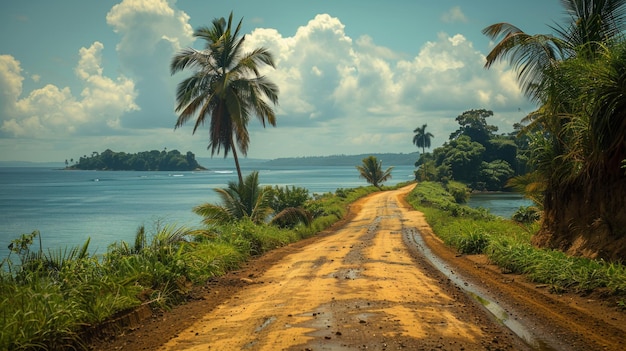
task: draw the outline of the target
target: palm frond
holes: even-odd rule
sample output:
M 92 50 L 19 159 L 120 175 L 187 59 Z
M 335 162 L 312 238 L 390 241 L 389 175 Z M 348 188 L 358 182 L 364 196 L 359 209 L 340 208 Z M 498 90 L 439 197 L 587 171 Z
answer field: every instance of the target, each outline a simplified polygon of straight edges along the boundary
M 290 207 L 284 209 L 273 217 L 269 224 L 277 225 L 281 227 L 293 227 L 298 224 L 301 223 L 308 227 L 310 226 L 313 220 L 311 213 L 306 210 L 302 208 Z
M 204 203 L 193 208 L 193 212 L 200 216 L 204 217 L 202 221 L 205 225 L 218 224 L 223 224 L 228 223 L 234 220 L 234 219 L 230 212 L 224 207 L 208 203 Z
M 267 101 L 277 104 L 279 88 L 266 78 L 259 75 L 260 66 L 267 65 L 274 68 L 275 64 L 271 53 L 265 48 L 254 49 L 249 53 L 244 53 L 245 36 L 240 35 L 243 19 L 233 28 L 233 13 L 231 12 L 227 20 L 223 18 L 217 18 L 212 21 L 212 26 L 203 26 L 194 31 L 194 36 L 205 41 L 205 50 L 185 49 L 174 55 L 170 64 L 170 70 L 172 74 L 185 70 L 193 70 L 192 76 L 182 81 L 177 87 L 175 112 L 179 113 L 175 128 L 179 128 L 197 116 L 193 130 L 193 134 L 205 123 L 209 124 L 209 142 L 207 148 L 211 150 L 211 155 L 223 152 L 225 158 L 232 150 L 236 162 L 239 179 L 243 182 L 240 168 L 237 162 L 237 148 L 246 156 L 250 141 L 247 126 L 252 114 L 256 114 L 263 126 L 268 123 L 275 127 L 275 114 Z

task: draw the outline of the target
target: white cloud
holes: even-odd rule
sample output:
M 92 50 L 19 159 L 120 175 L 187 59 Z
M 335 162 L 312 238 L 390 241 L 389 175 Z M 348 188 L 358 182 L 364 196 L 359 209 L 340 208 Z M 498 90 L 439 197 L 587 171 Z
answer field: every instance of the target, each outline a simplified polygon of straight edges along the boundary
M 2 90 L 0 90 L 0 99 L 1 105 L 4 109 L 11 108 L 21 93 L 22 89 L 22 83 L 24 78 L 21 74 L 22 70 L 19 62 L 9 55 L 0 55 L 0 86 L 2 86 Z M 5 110 L 5 113 L 10 112 Z
M 112 7 L 106 17 L 107 23 L 113 30 L 121 36 L 116 48 L 123 72 L 134 79 L 139 94 L 136 101 L 143 113 L 135 113 L 129 118 L 123 120 L 123 127 L 136 129 L 173 127 L 175 121 L 174 106 L 175 93 L 174 92 L 178 77 L 171 77 L 169 70 L 170 61 L 174 54 L 182 48 L 191 46 L 193 42 L 193 30 L 189 23 L 189 15 L 175 7 L 175 1 L 155 0 L 125 0 Z
M 457 22 L 466 23 L 468 22 L 468 20 L 464 13 L 462 11 L 460 7 L 461 6 L 455 6 L 451 8 L 441 16 L 441 20 L 446 23 L 453 23 Z
M 167 0 L 124 0 L 119 4 L 114 5 L 106 16 L 107 23 L 112 26 L 114 31 L 122 36 L 120 43 L 116 47 L 117 51 L 124 55 L 141 56 L 147 55 L 153 52 L 160 41 L 169 42 L 175 51 L 191 43 L 193 30 L 188 23 L 189 17 L 185 12 L 175 9 Z
M 119 120 L 124 114 L 137 108 L 134 102 L 136 95 L 133 82 L 122 75 L 114 80 L 103 75 L 101 64 L 101 52 L 104 46 L 98 41 L 88 48 L 81 48 L 79 52 L 80 59 L 75 71 L 84 86 L 79 98 L 75 97 L 68 87 L 60 88 L 51 84 L 32 91 L 22 99 L 22 80 L 20 62 L 11 56 L 4 55 L 0 60 L 0 88 L 5 92 L 2 96 L 5 112 L 0 129 L 5 135 L 16 137 L 39 138 L 63 138 L 82 130 L 91 133 L 106 133 L 108 128 L 102 129 L 103 125 L 113 129 L 119 127 Z
M 426 123 L 435 137 L 433 146 L 443 143 L 458 126 L 453 119 L 464 111 L 474 108 L 492 109 L 495 114 L 493 122 L 502 126 L 511 125 L 522 117 L 517 111 L 529 105 L 517 86 L 515 74 L 502 62 L 484 70 L 484 56 L 461 34 L 450 35 L 441 33 L 421 46 L 420 51 L 413 57 L 397 53 L 365 36 L 354 39 L 347 35 L 340 19 L 321 13 L 289 36 L 274 29 L 258 28 L 246 35 L 246 49 L 265 46 L 274 54 L 277 68 L 262 71 L 280 87 L 277 127 L 263 130 L 255 119 L 250 122 L 251 140 L 249 156 L 270 158 L 288 156 L 344 154 L 375 152 L 409 152 L 417 150 L 411 143 L 414 128 Z M 203 130 L 191 137 L 190 127 L 173 133 L 175 84 L 186 74 L 169 77 L 169 63 L 176 50 L 194 44 L 188 15 L 175 8 L 173 1 L 124 0 L 109 11 L 106 21 L 121 39 L 116 47 L 123 75 L 108 77 L 100 59 L 105 46 L 98 41 L 80 50 L 75 72 L 82 86 L 79 94 L 72 93 L 69 88 L 50 84 L 29 92 L 22 92 L 25 76 L 18 60 L 8 55 L 0 56 L 0 107 L 1 114 L 0 135 L 48 140 L 54 138 L 59 149 L 61 140 L 71 136 L 80 150 L 102 150 L 109 148 L 132 152 L 165 147 L 169 149 L 192 150 L 205 149 L 207 141 Z M 89 139 L 86 135 L 106 135 Z M 1 140 L 3 148 L 11 143 Z M 36 74 L 28 74 L 35 81 Z
M 371 150 L 413 151 L 411 141 L 413 128 L 426 121 L 436 133 L 441 144 L 457 126 L 454 118 L 464 111 L 475 108 L 493 109 L 496 115 L 501 111 L 512 111 L 527 103 L 517 86 L 514 74 L 503 65 L 495 65 L 489 71 L 483 68 L 485 57 L 461 33 L 451 36 L 441 32 L 434 41 L 425 43 L 416 57 L 405 59 L 386 48 L 378 46 L 368 37 L 359 38 L 355 41 L 346 35 L 339 19 L 319 14 L 305 26 L 300 27 L 293 37 L 284 37 L 274 30 L 258 29 L 245 38 L 249 47 L 265 46 L 277 56 L 277 69 L 266 73 L 281 88 L 278 122 L 278 131 L 260 132 L 252 137 L 251 152 L 271 152 L 269 136 L 292 141 L 298 145 L 294 153 L 320 154 L 320 145 L 332 145 L 341 152 L 350 153 Z M 511 125 L 521 117 L 516 114 L 514 118 L 500 117 L 498 124 Z M 298 134 L 298 138 L 291 138 L 290 134 Z M 402 145 L 402 135 L 407 141 Z

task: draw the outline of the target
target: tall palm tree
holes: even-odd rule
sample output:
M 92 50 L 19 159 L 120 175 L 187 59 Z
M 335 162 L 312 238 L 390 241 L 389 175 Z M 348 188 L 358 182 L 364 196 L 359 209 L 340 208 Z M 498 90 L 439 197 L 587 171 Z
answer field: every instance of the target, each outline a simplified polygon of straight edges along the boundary
M 535 160 L 538 176 L 545 184 L 543 195 L 544 218 L 540 236 L 548 239 L 537 243 L 568 250 L 577 236 L 602 231 L 617 240 L 626 240 L 626 217 L 623 212 L 626 195 L 626 178 L 620 165 L 626 157 L 626 60 L 626 44 L 623 33 L 626 28 L 626 0 L 561 0 L 571 20 L 564 25 L 553 27 L 557 35 L 529 35 L 509 24 L 500 23 L 487 27 L 483 32 L 493 39 L 502 38 L 487 56 L 486 68 L 506 57 L 518 71 L 518 79 L 526 95 L 539 104 L 539 109 L 526 119 L 531 123 L 525 130 L 531 137 L 531 159 Z M 611 257 L 611 246 L 620 246 L 609 243 L 605 251 Z
M 181 127 L 197 114 L 193 129 L 193 135 L 202 124 L 209 123 L 209 148 L 212 156 L 223 151 L 225 157 L 232 151 L 238 175 L 239 181 L 243 181 L 237 153 L 237 147 L 245 157 L 249 144 L 249 134 L 247 128 L 251 115 L 256 115 L 265 128 L 266 123 L 276 126 L 275 114 L 270 103 L 276 105 L 278 100 L 278 87 L 258 71 L 264 65 L 275 67 L 273 56 L 265 47 L 258 48 L 246 53 L 242 52 L 245 36 L 240 36 L 242 19 L 233 30 L 233 16 L 232 11 L 227 22 L 224 18 L 214 19 L 211 27 L 201 27 L 194 32 L 194 36 L 206 42 L 203 50 L 188 48 L 181 51 L 173 57 L 170 67 L 171 75 L 189 68 L 193 74 L 178 84 L 176 96 L 176 112 L 180 113 L 174 129 Z
M 363 164 L 356 167 L 360 174 L 360 177 L 366 179 L 367 182 L 380 189 L 382 185 L 382 183 L 392 178 L 391 172 L 394 167 L 390 167 L 384 171 L 382 169 L 382 161 L 378 161 L 375 156 L 368 156 L 362 160 Z
M 417 134 L 413 137 L 413 142 L 417 147 L 421 147 L 422 149 L 422 154 L 426 153 L 425 152 L 425 148 L 430 148 L 431 146 L 431 138 L 435 138 L 433 134 L 425 131 L 428 124 L 424 124 L 421 128 L 417 127 L 413 132 Z

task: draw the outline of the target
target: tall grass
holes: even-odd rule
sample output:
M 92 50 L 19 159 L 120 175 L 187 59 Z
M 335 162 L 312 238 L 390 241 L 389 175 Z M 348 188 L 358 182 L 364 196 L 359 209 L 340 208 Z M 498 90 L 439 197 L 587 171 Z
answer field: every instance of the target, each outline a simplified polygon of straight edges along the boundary
M 84 331 L 94 327 L 115 315 L 145 304 L 157 309 L 165 309 L 183 301 L 192 287 L 237 268 L 249 258 L 313 235 L 331 225 L 345 215 L 349 204 L 359 198 L 377 190 L 374 186 L 340 190 L 317 196 L 305 205 L 315 216 L 311 227 L 300 225 L 292 229 L 283 229 L 265 224 L 255 224 L 247 220 L 212 227 L 190 228 L 171 225 L 157 225 L 153 233 L 147 233 L 144 227 L 139 228 L 132 243 L 122 241 L 111 244 L 104 254 L 97 256 L 89 254 L 89 240 L 82 246 L 47 252 L 35 247 L 41 237 L 38 232 L 23 235 L 11 242 L 10 255 L 0 262 L 0 350 L 80 350 L 87 349 Z
M 564 252 L 537 248 L 531 245 L 530 239 L 538 229 L 538 222 L 526 224 L 493 216 L 484 210 L 477 210 L 458 204 L 453 196 L 440 183 L 424 182 L 419 184 L 409 195 L 407 199 L 413 207 L 423 212 L 434 232 L 448 245 L 465 254 L 486 254 L 490 261 L 499 266 L 506 272 L 525 274 L 531 281 L 548 285 L 555 291 L 573 290 L 579 292 L 586 292 L 599 288 L 605 288 L 612 293 L 626 296 L 626 267 L 621 263 L 567 256 Z

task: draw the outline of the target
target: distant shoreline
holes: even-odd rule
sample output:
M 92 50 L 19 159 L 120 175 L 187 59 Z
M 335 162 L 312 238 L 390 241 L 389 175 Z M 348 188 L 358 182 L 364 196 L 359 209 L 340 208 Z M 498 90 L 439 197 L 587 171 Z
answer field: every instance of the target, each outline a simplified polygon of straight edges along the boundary
M 241 167 L 284 166 L 355 166 L 360 164 L 363 158 L 372 155 L 378 159 L 383 161 L 383 166 L 412 166 L 419 159 L 419 152 L 411 153 L 373 153 L 353 155 L 308 156 L 270 159 L 250 159 L 244 158 L 240 159 Z M 41 162 L 19 161 L 0 161 L 0 167 L 46 167 L 63 169 L 67 168 L 63 162 Z M 209 170 L 217 168 L 234 167 L 234 162 L 232 158 L 214 157 L 196 157 L 197 161 Z

